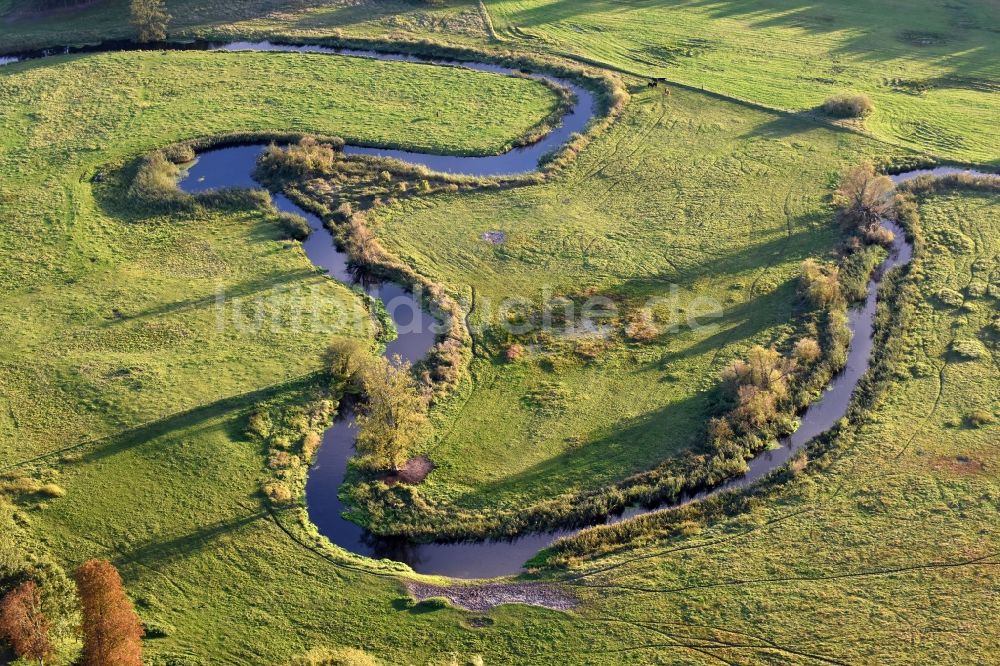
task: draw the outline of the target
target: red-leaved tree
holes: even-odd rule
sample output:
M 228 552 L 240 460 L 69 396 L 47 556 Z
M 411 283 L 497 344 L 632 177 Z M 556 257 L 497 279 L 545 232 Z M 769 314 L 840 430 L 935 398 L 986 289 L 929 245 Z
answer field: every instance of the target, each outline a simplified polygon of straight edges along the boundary
M 40 591 L 34 581 L 28 581 L 11 590 L 0 602 L 0 635 L 8 640 L 19 657 L 34 660 L 42 665 L 52 656 L 52 647 L 49 637 L 49 624 L 42 610 L 42 603 Z
M 140 622 L 125 592 L 120 575 L 113 565 L 105 560 L 92 559 L 83 564 L 75 574 L 82 608 L 84 644 L 82 664 L 86 666 L 141 666 L 141 640 L 143 632 Z

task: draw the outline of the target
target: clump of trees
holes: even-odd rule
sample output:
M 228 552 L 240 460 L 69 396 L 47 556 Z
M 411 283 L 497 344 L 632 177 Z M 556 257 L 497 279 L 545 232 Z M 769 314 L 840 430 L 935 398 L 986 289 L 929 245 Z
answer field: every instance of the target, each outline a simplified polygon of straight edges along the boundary
M 814 259 L 810 258 L 803 261 L 800 271 L 800 283 L 802 292 L 811 303 L 818 307 L 828 308 L 843 302 L 844 298 L 840 282 L 840 271 L 838 266 L 822 264 Z
M 749 434 L 763 429 L 776 422 L 780 407 L 789 396 L 789 383 L 797 367 L 794 359 L 784 357 L 777 350 L 754 346 L 745 360 L 738 359 L 724 369 L 722 376 L 731 396 L 735 398 L 736 407 L 725 417 L 731 430 Z M 725 431 L 720 429 L 722 424 L 716 424 L 713 436 L 717 441 Z
M 120 575 L 113 565 L 106 560 L 93 559 L 84 563 L 75 573 L 83 617 L 84 646 L 81 664 L 85 666 L 142 666 L 142 626 L 124 589 Z
M 342 139 L 329 142 L 321 142 L 314 137 L 307 136 L 300 139 L 298 143 L 282 148 L 272 143 L 257 160 L 257 175 L 266 179 L 275 177 L 295 179 L 307 176 L 328 175 L 334 171 L 337 155 L 343 147 Z
M 411 371 L 411 365 L 396 356 L 391 361 L 382 357 L 376 357 L 367 364 L 361 375 L 363 390 L 366 399 L 357 416 L 358 432 L 356 443 L 357 451 L 375 468 L 398 472 L 406 463 L 414 446 L 424 435 L 427 424 L 426 406 Z
M 325 357 L 332 392 L 337 394 L 350 393 L 358 393 L 361 388 L 361 377 L 371 357 L 371 350 L 357 338 L 349 337 L 338 337 L 328 346 Z
M 820 345 L 814 338 L 808 337 L 804 337 L 797 341 L 794 347 L 793 354 L 795 359 L 799 364 L 806 365 L 812 364 L 820 359 L 822 355 L 822 351 Z
M 875 108 L 874 102 L 868 95 L 859 93 L 847 94 L 836 94 L 824 101 L 822 108 L 825 113 L 831 116 L 839 118 L 862 118 L 872 113 Z
M 31 557 L 32 561 L 19 561 L 18 554 L 7 550 L 5 540 L 0 539 L 0 590 L 7 590 L 0 599 L 0 638 L 8 642 L 18 658 L 41 665 L 75 663 L 85 666 L 142 666 L 141 639 L 144 631 L 122 584 L 121 578 L 114 566 L 106 560 L 89 560 L 77 570 L 74 585 L 56 565 L 48 563 L 47 557 Z M 81 653 L 79 641 L 81 634 L 83 640 Z M 11 579 L 21 581 L 11 585 Z
M 356 421 L 358 428 L 355 448 L 372 468 L 398 472 L 406 463 L 414 446 L 426 434 L 427 420 L 427 402 L 412 372 L 412 366 L 397 355 L 390 359 L 372 355 L 366 347 L 354 338 L 340 338 L 330 344 L 326 357 L 332 388 L 337 391 L 363 394 L 365 400 L 358 410 Z
M 130 21 L 137 30 L 138 42 L 155 42 L 165 40 L 167 33 L 167 27 L 171 17 L 166 11 L 163 0 L 131 0 L 130 7 Z

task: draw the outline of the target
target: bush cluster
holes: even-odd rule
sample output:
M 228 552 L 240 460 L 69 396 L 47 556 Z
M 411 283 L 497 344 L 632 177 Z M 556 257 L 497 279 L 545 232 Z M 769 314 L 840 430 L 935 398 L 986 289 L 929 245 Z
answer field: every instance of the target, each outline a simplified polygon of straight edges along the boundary
M 268 469 L 261 481 L 261 491 L 273 506 L 282 506 L 291 504 L 303 496 L 307 470 L 320 446 L 322 433 L 331 425 L 338 404 L 326 396 L 324 391 L 315 388 L 305 397 L 304 404 L 291 397 L 279 402 L 265 402 L 258 404 L 248 418 L 246 434 L 250 440 L 260 445 L 266 458 Z
M 822 109 L 826 114 L 837 118 L 862 118 L 872 113 L 875 108 L 874 103 L 867 94 L 849 94 L 845 93 L 832 96 L 823 102 Z

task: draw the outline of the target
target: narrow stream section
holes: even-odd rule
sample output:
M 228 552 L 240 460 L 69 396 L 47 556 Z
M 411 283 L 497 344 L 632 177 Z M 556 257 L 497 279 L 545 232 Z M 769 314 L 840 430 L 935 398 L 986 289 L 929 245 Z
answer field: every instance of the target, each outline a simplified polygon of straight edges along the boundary
M 353 452 L 354 414 L 344 413 L 326 433 L 305 491 L 310 518 L 330 541 L 354 553 L 374 558 L 388 558 L 409 564 L 416 572 L 464 578 L 485 578 L 519 573 L 525 561 L 560 536 L 574 533 L 570 530 L 527 535 L 511 541 L 486 541 L 450 544 L 416 544 L 403 539 L 385 539 L 372 534 L 341 516 L 346 508 L 336 495 Z M 830 429 L 846 412 L 852 393 L 870 363 L 877 293 L 886 272 L 909 262 L 913 253 L 902 229 L 890 221 L 882 222 L 896 237 L 888 256 L 876 270 L 868 286 L 867 301 L 849 312 L 849 324 L 853 337 L 844 371 L 834 378 L 826 392 L 802 414 L 800 427 L 776 449 L 762 453 L 749 462 L 749 472 L 714 488 L 654 509 L 635 507 L 607 520 L 611 523 L 653 511 L 665 510 L 719 493 L 745 487 L 786 463 L 796 452 L 814 438 Z M 593 94 L 578 85 L 546 75 L 532 74 L 573 90 L 577 100 L 560 125 L 538 142 L 497 156 L 479 157 L 442 156 L 368 147 L 345 146 L 345 153 L 394 157 L 444 173 L 478 175 L 514 175 L 536 170 L 540 158 L 568 140 L 573 133 L 583 131 L 595 112 Z M 360 285 L 366 293 L 383 300 L 401 335 L 386 347 L 386 355 L 398 355 L 411 362 L 419 360 L 434 344 L 436 324 L 403 287 L 389 283 Z M 225 187 L 258 187 L 251 175 L 264 145 L 250 145 L 202 152 L 178 184 L 183 190 L 193 193 Z M 237 51 L 273 51 L 318 53 L 469 68 L 501 75 L 516 75 L 515 70 L 495 65 L 422 59 L 411 56 L 335 49 L 317 46 L 294 46 L 265 43 L 236 42 L 227 44 L 186 44 L 177 48 Z M 345 253 L 339 251 L 319 218 L 300 208 L 282 194 L 272 195 L 276 208 L 305 217 L 314 232 L 302 245 L 310 261 L 347 285 L 355 283 Z M 979 174 L 974 170 L 943 167 L 900 174 L 892 177 L 897 183 L 923 175 Z M 135 44 L 36 53 L 20 57 L 43 57 L 60 53 L 135 49 Z M 18 57 L 0 58 L 0 66 L 19 61 Z
M 533 534 L 511 541 L 490 541 L 444 544 L 418 544 L 402 538 L 380 538 L 342 516 L 346 508 L 337 495 L 354 449 L 354 414 L 344 411 L 325 435 L 306 485 L 306 502 L 310 519 L 330 541 L 356 554 L 405 562 L 417 572 L 467 578 L 492 577 L 520 572 L 522 563 L 557 537 L 571 532 Z M 570 89 L 576 99 L 557 127 L 537 142 L 494 156 L 448 156 L 348 145 L 343 149 L 346 154 L 391 157 L 444 173 L 483 176 L 510 176 L 536 171 L 542 157 L 566 143 L 574 133 L 583 132 L 596 111 L 593 93 L 577 84 L 548 75 L 529 74 Z M 412 363 L 422 358 L 435 343 L 436 321 L 421 309 L 418 302 L 398 284 L 360 284 L 367 294 L 382 299 L 400 334 L 385 350 L 386 356 L 398 355 Z M 204 151 L 178 182 L 182 190 L 192 193 L 227 187 L 260 187 L 252 178 L 257 159 L 266 145 L 248 145 Z M 277 209 L 305 217 L 313 232 L 302 246 L 311 262 L 345 284 L 355 284 L 346 253 L 337 250 L 331 235 L 317 216 L 300 208 L 281 193 L 271 195 Z M 238 42 L 210 47 L 227 51 L 270 51 L 316 53 L 467 68 L 499 75 L 524 75 L 512 69 L 490 64 L 420 59 L 412 56 L 311 46 L 290 46 L 267 43 Z

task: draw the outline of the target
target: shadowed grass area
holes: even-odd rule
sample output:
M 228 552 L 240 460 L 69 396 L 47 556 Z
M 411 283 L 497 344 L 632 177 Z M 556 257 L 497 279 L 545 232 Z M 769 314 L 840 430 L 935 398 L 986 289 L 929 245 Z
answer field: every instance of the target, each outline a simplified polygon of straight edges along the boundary
M 316 36 L 329 37 L 331 28 L 352 36 L 379 37 L 389 33 L 412 38 L 432 37 L 467 42 L 485 41 L 487 33 L 477 3 L 469 0 L 440 0 L 430 3 L 417 0 L 218 0 L 166 0 L 165 5 L 171 17 L 167 35 L 173 39 L 198 36 L 221 37 L 231 34 L 260 34 L 277 29 L 302 37 Z M 6 0 L 0 3 L 0 51 L 11 51 L 71 44 L 86 44 L 111 39 L 130 39 L 135 37 L 135 30 L 129 23 L 128 0 L 95 0 L 81 3 L 75 8 L 40 11 L 33 0 Z
M 452 652 L 469 656 L 494 650 L 460 636 L 457 611 L 445 610 L 416 618 L 391 605 L 402 597 L 396 581 L 342 571 L 293 542 L 265 514 L 258 490 L 265 463 L 263 453 L 243 438 L 247 408 L 270 396 L 310 396 L 325 344 L 333 334 L 371 335 L 367 312 L 351 291 L 315 271 L 296 243 L 284 240 L 270 213 L 245 204 L 193 205 L 172 215 L 142 209 L 129 199 L 128 164 L 145 152 L 180 139 L 226 132 L 290 128 L 439 151 L 487 152 L 510 142 L 544 118 L 558 101 L 549 89 L 533 82 L 448 68 L 381 65 L 366 60 L 273 54 L 123 53 L 22 63 L 0 71 L 2 259 L 0 326 L 6 336 L 0 351 L 0 452 L 5 470 L 67 485 L 65 497 L 26 496 L 21 517 L 68 569 L 90 556 L 108 557 L 121 566 L 142 617 L 167 635 L 146 643 L 150 663 L 279 663 L 331 637 L 387 655 L 428 660 Z M 410 637 L 429 631 L 451 637 L 415 650 Z M 380 635 L 362 639 L 362 627 L 383 624 Z M 305 313 L 300 327 L 287 324 L 296 309 Z
M 283 241 L 281 231 L 259 209 L 202 207 L 176 218 L 135 209 L 116 170 L 142 152 L 183 138 L 226 132 L 289 128 L 342 133 L 362 141 L 383 143 L 395 136 L 405 145 L 443 151 L 495 151 L 535 125 L 558 101 L 549 89 L 530 81 L 438 67 L 408 66 L 351 58 L 274 54 L 146 53 L 70 57 L 17 64 L 0 71 L 0 118 L 3 122 L 0 206 L 4 219 L 0 327 L 10 333 L 0 355 L 5 400 L 16 424 L 3 438 L 2 451 L 13 459 L 21 459 L 252 388 L 267 385 L 318 368 L 320 351 L 329 334 L 364 325 L 363 309 L 349 291 L 316 272 L 295 243 Z M 302 332 L 280 324 L 294 312 L 306 312 Z M 258 304 L 270 318 L 254 331 Z M 490 103 L 497 95 L 517 99 L 501 108 Z M 393 127 L 411 128 L 397 136 Z
M 276 664 L 317 645 L 342 644 L 365 649 L 387 663 L 988 663 L 997 643 L 997 424 L 997 225 L 997 196 L 964 192 L 929 196 L 920 207 L 928 246 L 910 279 L 919 292 L 904 323 L 893 329 L 892 382 L 860 424 L 766 493 L 750 497 L 733 516 L 644 518 L 623 548 L 601 559 L 564 557 L 583 604 L 571 614 L 513 605 L 479 615 L 437 605 L 414 607 L 385 564 L 363 573 L 340 567 L 291 541 L 265 511 L 258 493 L 265 457 L 242 436 L 248 404 L 273 395 L 307 399 L 324 341 L 335 332 L 369 335 L 345 322 L 368 317 L 352 294 L 316 272 L 265 213 L 252 207 L 199 207 L 176 217 L 124 210 L 120 168 L 151 149 L 190 136 L 242 130 L 300 130 L 441 151 L 485 152 L 506 144 L 546 115 L 554 98 L 540 85 L 454 71 L 271 54 L 136 53 L 58 59 L 0 70 L 0 462 L 32 461 L 19 470 L 67 489 L 66 495 L 24 499 L 18 520 L 69 568 L 88 556 L 110 557 L 121 567 L 142 619 L 163 630 L 144 644 L 149 664 Z M 435 196 L 386 207 L 376 218 L 382 240 L 411 265 L 469 298 L 478 335 L 474 382 L 435 412 L 438 437 L 428 450 L 439 466 L 421 492 L 470 507 L 510 505 L 620 477 L 694 444 L 720 367 L 752 344 L 785 341 L 795 312 L 793 276 L 802 257 L 825 254 L 837 241 L 827 200 L 839 168 L 892 150 L 860 136 L 682 91 L 641 90 L 620 122 L 551 183 L 516 190 Z M 849 81 L 881 86 L 868 128 L 921 149 L 983 161 L 996 160 L 989 135 L 995 58 L 977 26 L 993 20 L 985 3 L 883 7 L 590 1 L 487 3 L 504 38 L 535 49 L 566 50 L 780 106 L 808 109 Z M 539 296 L 547 283 L 555 294 L 608 296 L 624 311 L 678 284 L 678 305 L 688 315 L 703 294 L 724 306 L 714 328 L 663 334 L 649 341 L 544 339 L 508 365 L 495 304 L 512 295 Z M 341 26 L 349 33 L 478 39 L 459 24 L 475 3 L 311 3 L 175 1 L 192 31 L 232 32 L 228 22 L 262 11 L 282 10 L 239 25 L 260 35 L 287 30 L 315 36 Z M 108 0 L 72 18 L 0 24 L 0 38 L 61 41 L 123 31 L 123 2 Z M 258 295 L 268 317 L 319 302 L 321 328 L 250 327 Z M 215 301 L 220 286 L 249 309 L 225 309 L 221 334 Z M 854 26 L 863 19 L 879 27 L 868 36 Z

